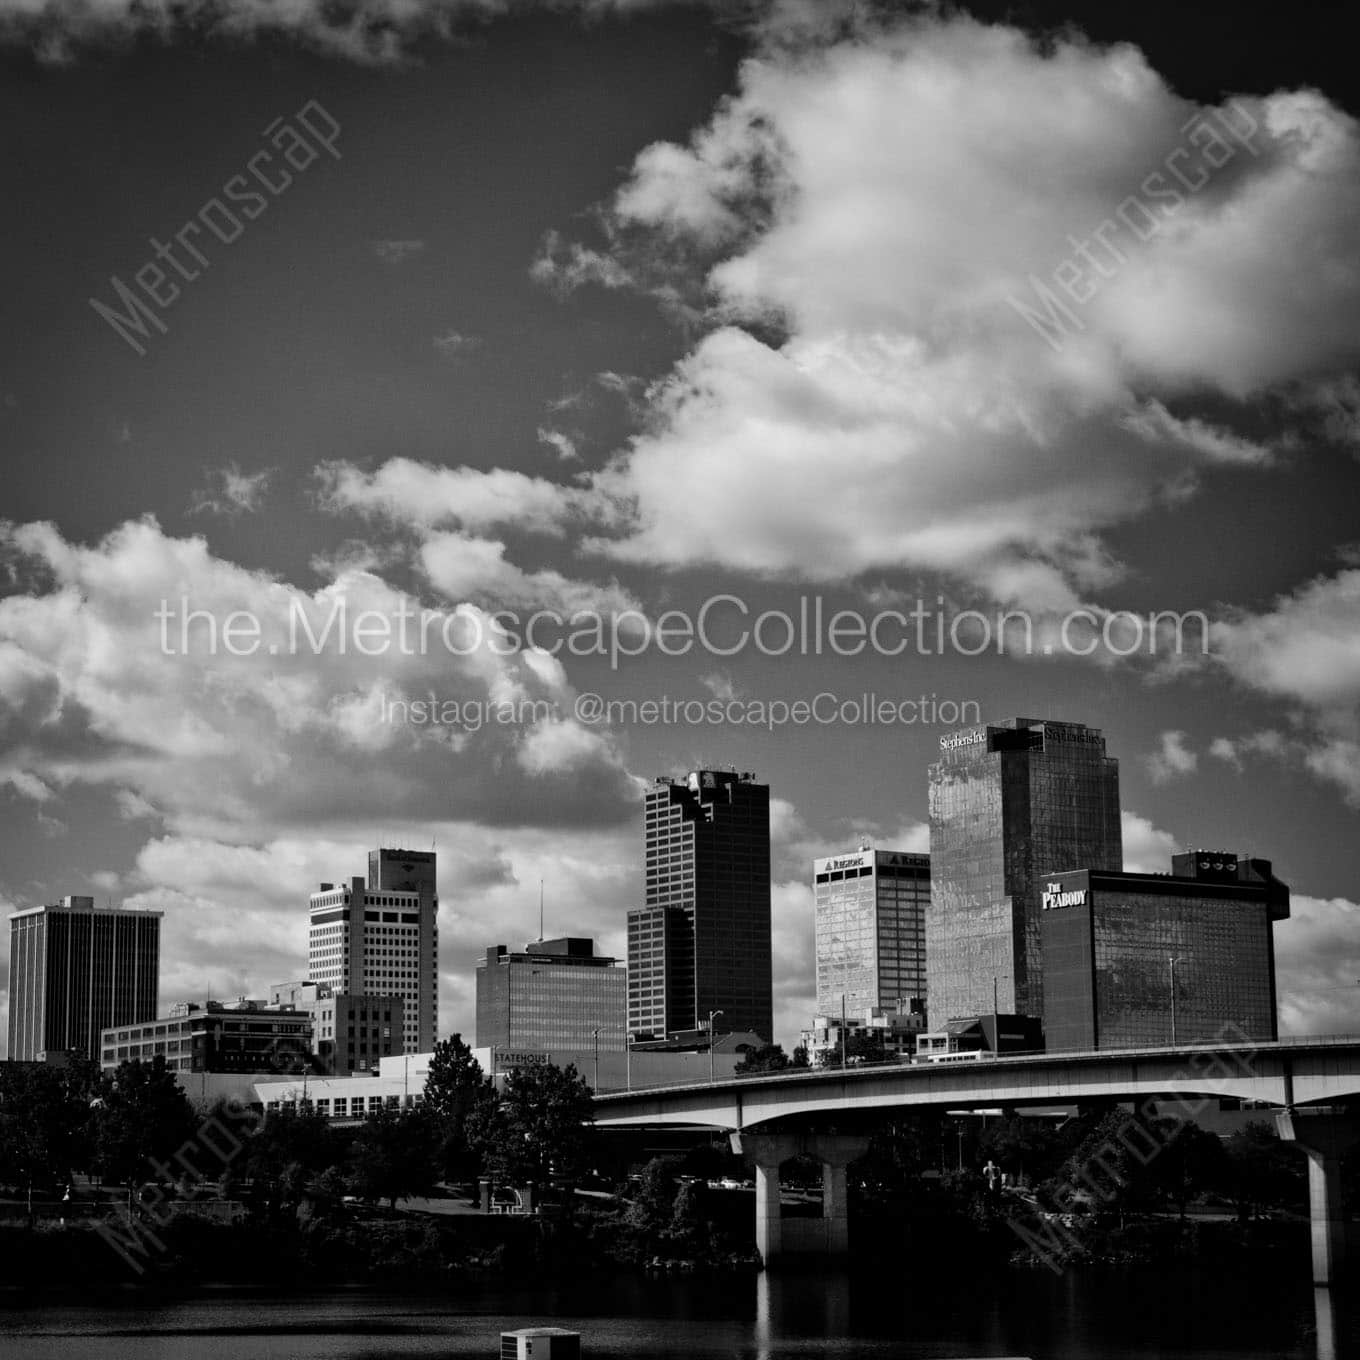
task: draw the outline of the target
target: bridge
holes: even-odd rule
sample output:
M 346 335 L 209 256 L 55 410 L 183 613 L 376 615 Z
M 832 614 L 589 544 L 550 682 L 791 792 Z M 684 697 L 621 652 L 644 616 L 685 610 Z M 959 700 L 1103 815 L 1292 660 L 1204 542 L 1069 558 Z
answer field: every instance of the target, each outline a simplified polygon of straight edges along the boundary
M 840 1253 L 848 1249 L 847 1167 L 868 1149 L 868 1129 L 877 1118 L 894 1113 L 1132 1102 L 1157 1126 L 1157 1102 L 1180 1100 L 1194 1103 L 1227 1098 L 1271 1108 L 1281 1137 L 1297 1143 L 1308 1158 L 1314 1277 L 1320 1285 L 1333 1281 L 1345 1243 L 1340 1194 L 1340 1156 L 1360 1134 L 1360 1037 L 1287 1039 L 1272 1043 L 1226 1042 L 1108 1051 L 1025 1054 L 958 1063 L 879 1064 L 841 1069 L 806 1069 L 688 1086 L 635 1090 L 596 1097 L 595 1114 L 598 1128 L 679 1128 L 729 1131 L 734 1149 L 755 1162 L 757 1244 L 766 1263 L 805 1251 Z M 799 1152 L 822 1160 L 824 1214 L 820 1220 L 780 1220 L 780 1165 Z

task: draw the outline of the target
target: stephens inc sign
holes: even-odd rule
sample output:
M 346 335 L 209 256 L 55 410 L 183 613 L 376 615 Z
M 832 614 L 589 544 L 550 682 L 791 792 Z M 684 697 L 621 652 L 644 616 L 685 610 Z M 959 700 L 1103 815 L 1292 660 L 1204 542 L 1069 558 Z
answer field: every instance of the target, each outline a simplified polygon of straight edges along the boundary
M 1089 890 L 1085 888 L 1066 888 L 1060 882 L 1048 882 L 1041 896 L 1041 905 L 1043 910 L 1047 910 L 1086 905 Z
M 942 752 L 950 752 L 976 745 L 985 741 L 987 733 L 984 727 L 942 736 L 939 740 L 939 745 Z

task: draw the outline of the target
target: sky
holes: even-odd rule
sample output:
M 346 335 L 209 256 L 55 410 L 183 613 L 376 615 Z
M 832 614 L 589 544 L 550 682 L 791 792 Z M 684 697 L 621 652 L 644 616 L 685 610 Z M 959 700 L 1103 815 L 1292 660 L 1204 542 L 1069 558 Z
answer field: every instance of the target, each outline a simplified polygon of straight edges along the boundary
M 753 771 L 772 788 L 776 1038 L 791 1046 L 813 1009 L 811 859 L 859 844 L 926 851 L 927 770 L 953 715 L 1058 717 L 1099 727 L 1121 763 L 1126 868 L 1165 871 L 1175 848 L 1208 846 L 1268 858 L 1293 891 L 1293 917 L 1276 928 L 1283 1032 L 1360 1033 L 1360 529 L 1360 127 L 1338 5 L 1300 4 L 1281 17 L 1225 5 L 874 5 L 837 0 L 688 4 L 646 0 L 372 0 L 362 5 L 0 0 L 0 452 L 0 906 L 13 911 L 75 894 L 164 912 L 161 1001 L 252 994 L 305 973 L 307 892 L 361 872 L 375 843 L 439 850 L 442 1032 L 471 1030 L 475 956 L 536 937 L 541 881 L 548 933 L 587 934 L 622 955 L 625 913 L 642 898 L 641 791 L 652 778 L 707 765 Z

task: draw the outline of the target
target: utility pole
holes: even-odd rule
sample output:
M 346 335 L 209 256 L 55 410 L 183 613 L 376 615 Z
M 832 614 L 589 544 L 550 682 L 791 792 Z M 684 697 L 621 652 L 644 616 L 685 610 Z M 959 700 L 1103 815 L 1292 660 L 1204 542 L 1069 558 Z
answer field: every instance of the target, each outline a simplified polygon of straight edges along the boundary
M 708 1017 L 710 1064 L 710 1080 L 712 1084 L 716 1080 L 714 1019 L 724 1014 L 723 1010 L 710 1010 Z
M 845 993 L 841 993 L 840 1049 L 840 1065 L 843 1072 L 846 1067 L 847 998 Z
M 1170 979 L 1170 1009 L 1171 1043 L 1174 1048 L 1178 1045 L 1177 1018 L 1176 964 L 1184 960 L 1179 956 L 1175 956 L 1168 959 Z

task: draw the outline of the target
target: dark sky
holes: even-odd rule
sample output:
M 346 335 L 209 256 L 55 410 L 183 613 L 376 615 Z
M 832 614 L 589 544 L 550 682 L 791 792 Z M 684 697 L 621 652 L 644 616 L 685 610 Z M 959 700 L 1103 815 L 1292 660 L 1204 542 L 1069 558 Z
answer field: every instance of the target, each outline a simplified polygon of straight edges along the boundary
M 1357 284 L 1355 77 L 1340 6 L 974 5 L 966 13 L 1046 40 L 1011 52 L 955 17 L 889 20 L 822 45 L 683 5 L 586 18 L 527 5 L 445 42 L 413 27 L 399 62 L 357 62 L 310 28 L 242 37 L 140 33 L 115 2 L 51 62 L 60 18 L 20 26 L 0 0 L 0 300 L 0 448 L 6 456 L 1 514 L 7 529 L 8 598 L 0 603 L 0 894 L 20 907 L 87 890 L 165 909 L 169 967 L 161 998 L 267 985 L 303 967 L 303 902 L 312 879 L 359 872 L 361 850 L 381 836 L 438 841 L 447 912 L 443 1029 L 468 1022 L 469 960 L 496 936 L 530 930 L 541 876 L 564 916 L 615 947 L 639 882 L 636 778 L 707 762 L 757 769 L 778 797 L 776 911 L 783 1039 L 808 1008 L 809 860 L 862 834 L 924 850 L 925 772 L 942 728 L 692 726 L 465 734 L 360 731 L 349 707 L 386 693 L 792 699 L 824 692 L 973 699 L 986 716 L 1063 716 L 1103 727 L 1123 766 L 1129 861 L 1156 868 L 1175 844 L 1220 845 L 1269 857 L 1307 903 L 1281 931 L 1296 1029 L 1343 1024 L 1357 957 L 1355 814 L 1360 791 L 1360 586 L 1356 586 Z M 1214 656 L 1184 665 L 1001 656 L 642 658 L 629 663 L 374 665 L 188 662 L 158 654 L 150 609 L 186 594 L 214 609 L 270 607 L 347 581 L 341 566 L 368 572 L 359 591 L 408 591 L 433 608 L 627 601 L 654 615 L 733 591 L 756 613 L 822 594 L 829 611 L 921 599 L 957 608 L 1201 609 L 1224 626 Z M 1046 272 L 1173 148 L 1184 116 L 1237 95 L 1256 98 L 1267 149 L 1235 159 L 1102 297 L 1063 356 L 1009 330 L 1001 287 Z M 311 100 L 340 122 L 339 159 L 319 156 L 181 291 L 141 356 L 91 309 L 137 269 Z M 1298 90 L 1316 90 L 1337 142 L 1312 160 Z M 967 70 L 939 105 L 927 91 Z

